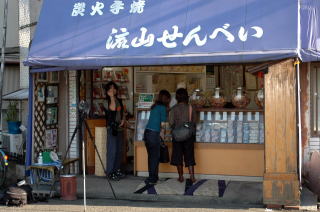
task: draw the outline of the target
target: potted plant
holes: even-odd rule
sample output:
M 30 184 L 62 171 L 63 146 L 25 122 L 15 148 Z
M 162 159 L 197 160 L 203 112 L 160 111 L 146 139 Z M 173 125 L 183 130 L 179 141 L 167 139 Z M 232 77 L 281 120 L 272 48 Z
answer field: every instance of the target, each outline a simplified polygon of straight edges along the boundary
M 20 129 L 21 121 L 19 121 L 18 113 L 17 104 L 16 102 L 10 102 L 7 108 L 6 113 L 6 120 L 8 124 L 8 128 L 9 134 L 19 134 L 21 133 Z

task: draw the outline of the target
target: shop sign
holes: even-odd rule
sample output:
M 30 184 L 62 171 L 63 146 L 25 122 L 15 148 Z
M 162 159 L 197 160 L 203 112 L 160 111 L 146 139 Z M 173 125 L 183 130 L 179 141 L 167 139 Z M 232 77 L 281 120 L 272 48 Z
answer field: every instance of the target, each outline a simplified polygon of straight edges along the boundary
M 135 13 L 139 14 L 143 13 L 145 4 L 145 0 L 133 0 L 131 4 L 127 6 L 127 5 L 124 4 L 122 0 L 116 0 L 112 1 L 108 1 L 108 5 L 103 2 L 100 1 L 92 2 L 92 4 L 88 5 L 84 2 L 78 1 L 80 2 L 76 2 L 73 6 L 73 9 L 70 15 L 74 17 L 79 16 L 83 16 L 88 15 L 92 16 L 97 15 L 103 15 L 105 11 L 107 11 L 115 15 L 119 14 L 123 9 L 124 11 L 126 7 L 130 7 L 129 13 Z
M 227 30 L 231 25 L 230 23 L 226 23 L 221 27 L 215 28 L 210 32 L 206 32 L 205 36 L 202 37 L 198 34 L 201 30 L 201 25 L 197 26 L 184 35 L 179 29 L 179 25 L 173 25 L 170 31 L 166 29 L 163 32 L 161 36 L 157 37 L 152 33 L 147 34 L 148 30 L 145 26 L 140 28 L 141 33 L 140 37 L 135 37 L 130 41 L 126 40 L 130 33 L 127 28 L 123 27 L 119 28 L 112 28 L 108 38 L 107 39 L 105 48 L 108 50 L 117 48 L 120 49 L 126 49 L 131 47 L 136 48 L 144 46 L 145 47 L 152 47 L 155 42 L 159 42 L 166 48 L 176 48 L 178 45 L 175 39 L 181 38 L 183 46 L 188 46 L 193 40 L 197 46 L 204 46 L 209 38 L 213 40 L 220 34 L 222 34 L 228 42 L 233 43 L 237 36 L 241 42 L 246 42 L 249 36 L 259 39 L 263 36 L 263 28 L 259 26 L 250 26 L 245 28 L 244 26 L 239 27 L 238 33 L 236 36 Z M 107 9 L 112 14 L 116 15 L 126 8 L 122 0 L 115 0 L 109 4 L 108 9 L 105 3 L 97 1 L 93 1 L 91 5 L 88 5 L 84 2 L 77 2 L 73 5 L 73 9 L 71 13 L 72 17 L 89 15 L 92 16 L 98 15 L 102 16 Z M 144 12 L 144 8 L 146 3 L 145 0 L 133 0 L 130 5 L 129 13 L 133 13 L 140 14 Z
M 181 38 L 183 46 L 188 46 L 193 40 L 198 47 L 205 45 L 208 39 L 214 40 L 220 32 L 228 42 L 232 43 L 236 40 L 235 35 L 228 31 L 231 23 L 226 23 L 221 27 L 216 28 L 212 31 L 201 38 L 198 33 L 201 31 L 201 24 L 191 30 L 185 35 L 181 32 L 179 32 L 179 26 L 176 25 L 172 26 L 172 31 L 164 30 L 162 36 L 156 38 L 154 34 L 151 33 L 147 34 L 148 29 L 144 27 L 140 27 L 141 35 L 142 36 L 133 38 L 129 43 L 126 37 L 131 33 L 125 28 L 119 28 L 121 29 L 112 28 L 111 34 L 109 36 L 106 43 L 106 50 L 118 48 L 123 49 L 130 48 L 130 43 L 132 47 L 137 48 L 142 46 L 147 47 L 152 47 L 155 41 L 161 43 L 166 48 L 176 48 L 177 44 L 176 39 Z M 259 26 L 253 26 L 246 28 L 242 26 L 238 29 L 238 34 L 236 35 L 242 42 L 246 42 L 249 36 L 259 39 L 263 36 L 263 28 Z
M 297 4 L 290 0 L 275 1 L 265 0 L 251 0 L 247 1 L 231 0 L 194 0 L 190 1 L 182 0 L 65 0 L 57 0 L 53 1 L 45 1 L 37 27 L 37 32 L 34 38 L 26 65 L 78 67 L 123 66 L 177 64 L 195 64 L 232 62 L 269 60 L 273 58 L 279 59 L 296 55 L 297 29 L 296 30 Z
M 137 106 L 139 108 L 150 108 L 152 105 L 154 101 L 154 94 L 152 93 L 140 93 L 139 96 L 139 100 Z

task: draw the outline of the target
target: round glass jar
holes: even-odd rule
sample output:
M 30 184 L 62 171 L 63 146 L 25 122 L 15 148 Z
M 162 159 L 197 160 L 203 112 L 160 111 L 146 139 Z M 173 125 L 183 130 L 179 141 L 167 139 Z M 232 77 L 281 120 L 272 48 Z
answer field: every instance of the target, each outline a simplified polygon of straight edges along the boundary
M 263 88 L 259 90 L 256 92 L 255 98 L 255 102 L 259 108 L 263 108 L 264 106 L 264 92 Z
M 247 93 L 242 87 L 238 87 L 233 93 L 232 99 L 232 103 L 235 107 L 239 108 L 243 108 L 248 107 L 246 106 L 250 103 L 250 99 Z
M 209 99 L 210 105 L 215 108 L 223 108 L 226 103 L 226 101 L 222 92 L 220 88 L 218 87 L 216 88 L 215 89 L 213 94 Z

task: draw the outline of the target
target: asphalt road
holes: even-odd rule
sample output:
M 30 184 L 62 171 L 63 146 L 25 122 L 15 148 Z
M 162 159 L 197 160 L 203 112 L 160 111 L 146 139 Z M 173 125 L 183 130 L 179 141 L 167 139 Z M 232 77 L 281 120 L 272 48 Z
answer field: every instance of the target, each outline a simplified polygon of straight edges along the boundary
M 201 204 L 192 203 L 188 202 L 177 202 L 145 201 L 116 200 L 108 199 L 87 199 L 87 211 L 96 211 L 119 212 L 162 212 L 166 211 L 183 212 L 209 212 L 213 211 L 221 212 L 225 211 L 229 212 L 236 211 L 265 211 L 265 208 L 257 208 L 257 206 L 253 206 L 245 205 L 247 206 L 225 204 L 223 205 L 215 205 L 210 202 L 201 202 Z M 52 199 L 47 202 L 40 202 L 32 204 L 27 205 L 22 207 L 14 207 L 0 206 L 0 211 L 72 211 L 76 212 L 80 211 L 84 211 L 83 200 L 69 201 L 63 201 L 59 199 Z

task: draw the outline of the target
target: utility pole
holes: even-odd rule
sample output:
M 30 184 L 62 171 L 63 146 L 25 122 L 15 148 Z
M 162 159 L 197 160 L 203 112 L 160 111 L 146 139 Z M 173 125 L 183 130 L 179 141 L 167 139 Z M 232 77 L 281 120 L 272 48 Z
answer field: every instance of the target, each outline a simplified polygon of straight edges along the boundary
M 0 122 L 2 119 L 2 108 L 3 84 L 4 71 L 5 63 L 5 57 L 6 39 L 7 28 L 8 6 L 8 0 L 5 0 L 4 5 L 4 11 L 3 28 L 3 39 L 1 51 L 1 60 L 0 77 Z M 2 124 L 0 130 L 2 131 Z

